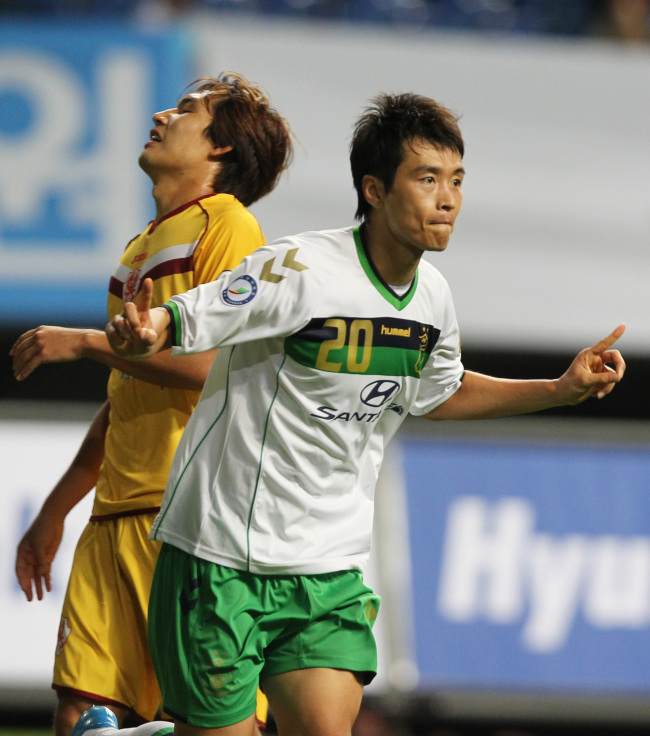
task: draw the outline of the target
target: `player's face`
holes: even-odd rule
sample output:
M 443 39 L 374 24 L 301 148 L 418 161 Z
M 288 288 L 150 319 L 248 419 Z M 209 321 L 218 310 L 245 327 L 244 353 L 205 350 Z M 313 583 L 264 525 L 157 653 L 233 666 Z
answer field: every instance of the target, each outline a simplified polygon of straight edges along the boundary
M 139 160 L 141 167 L 149 174 L 162 171 L 175 172 L 180 174 L 184 171 L 190 171 L 211 162 L 215 149 L 205 132 L 212 119 L 211 112 L 206 108 L 204 97 L 200 92 L 184 96 L 176 107 L 156 113 L 153 117 L 155 127 L 150 132 L 150 139 L 145 145 Z
M 393 187 L 382 197 L 383 219 L 391 238 L 414 253 L 445 251 L 462 203 L 462 193 L 461 189 L 464 173 L 461 155 L 452 149 L 439 149 L 424 140 L 416 140 L 405 146 L 405 157 L 397 169 Z

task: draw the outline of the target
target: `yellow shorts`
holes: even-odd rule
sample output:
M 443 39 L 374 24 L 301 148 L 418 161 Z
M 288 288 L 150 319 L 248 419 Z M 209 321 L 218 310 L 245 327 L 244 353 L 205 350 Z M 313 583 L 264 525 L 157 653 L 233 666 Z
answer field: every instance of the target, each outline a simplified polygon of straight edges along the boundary
M 146 635 L 149 598 L 154 569 L 161 544 L 147 539 L 155 512 L 89 523 L 84 530 L 77 545 L 63 607 L 56 649 L 53 680 L 53 689 L 66 691 L 94 701 L 125 707 L 141 720 L 153 720 L 159 712 L 162 700 L 149 654 Z M 264 694 L 258 691 L 256 717 L 262 727 L 267 721 L 268 703 Z
M 124 706 L 143 720 L 152 720 L 159 710 L 161 698 L 146 642 L 147 612 L 153 572 L 161 544 L 149 540 L 148 535 L 155 513 L 89 523 L 81 534 L 75 553 L 71 573 L 63 606 L 55 657 L 53 687 L 58 690 L 65 689 L 88 699 Z

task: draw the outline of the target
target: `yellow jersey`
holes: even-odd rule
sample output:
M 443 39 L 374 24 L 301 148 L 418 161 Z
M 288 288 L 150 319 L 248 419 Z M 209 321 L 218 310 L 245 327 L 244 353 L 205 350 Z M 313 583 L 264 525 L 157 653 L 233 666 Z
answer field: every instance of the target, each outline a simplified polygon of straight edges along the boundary
M 123 311 L 124 302 L 133 300 L 145 278 L 150 277 L 154 283 L 152 306 L 160 306 L 175 295 L 215 279 L 222 271 L 232 270 L 246 256 L 265 243 L 260 227 L 253 215 L 231 194 L 215 194 L 188 203 L 148 226 L 146 230 L 129 243 L 109 283 L 108 320 Z M 159 508 L 173 456 L 186 424 L 199 398 L 200 391 L 164 387 L 136 379 L 119 370 L 112 369 L 108 383 L 110 418 L 105 443 L 105 452 L 96 489 L 92 518 L 154 511 Z

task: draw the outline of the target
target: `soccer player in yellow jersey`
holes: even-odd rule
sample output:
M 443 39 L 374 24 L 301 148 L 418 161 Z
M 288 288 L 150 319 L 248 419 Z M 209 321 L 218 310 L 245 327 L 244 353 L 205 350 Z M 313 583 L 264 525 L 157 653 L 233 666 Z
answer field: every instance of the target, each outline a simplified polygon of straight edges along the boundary
M 58 700 L 54 723 L 56 736 L 67 736 L 83 711 L 93 704 L 110 705 L 121 723 L 128 712 L 138 720 L 152 720 L 159 709 L 161 699 L 146 645 L 147 610 L 152 576 L 160 544 L 147 539 L 150 526 L 159 509 L 173 454 L 189 417 L 196 405 L 215 352 L 172 358 L 169 351 L 141 365 L 118 358 L 111 350 L 103 331 L 42 326 L 24 333 L 11 349 L 16 379 L 23 380 L 42 364 L 89 358 L 111 367 L 107 400 L 95 417 L 75 459 L 48 497 L 17 548 L 16 574 L 28 601 L 51 590 L 51 565 L 61 540 L 66 514 L 95 486 L 93 514 L 79 541 L 63 607 L 56 649 L 53 684 Z M 260 227 L 246 207 L 271 191 L 292 157 L 290 129 L 262 91 L 238 75 L 229 73 L 195 82 L 174 108 L 153 115 L 154 126 L 138 162 L 152 181 L 157 218 L 128 244 L 109 283 L 108 314 L 110 320 L 138 295 L 144 278 L 153 278 L 155 305 L 163 304 L 174 295 L 215 279 L 221 272 L 233 269 L 246 255 L 265 243 Z M 264 722 L 266 702 L 260 694 L 258 716 Z

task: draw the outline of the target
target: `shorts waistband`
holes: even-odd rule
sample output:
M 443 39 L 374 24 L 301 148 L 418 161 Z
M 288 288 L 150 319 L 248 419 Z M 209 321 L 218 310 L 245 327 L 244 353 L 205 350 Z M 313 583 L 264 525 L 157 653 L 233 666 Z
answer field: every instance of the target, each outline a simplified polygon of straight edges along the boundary
M 160 506 L 151 507 L 140 509 L 136 509 L 109 514 L 91 515 L 89 519 L 90 522 L 95 522 L 110 521 L 126 517 L 145 515 L 152 514 L 157 514 L 160 510 Z

